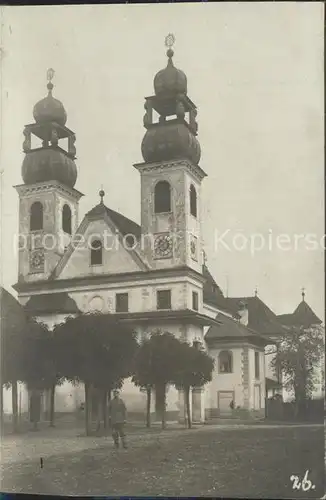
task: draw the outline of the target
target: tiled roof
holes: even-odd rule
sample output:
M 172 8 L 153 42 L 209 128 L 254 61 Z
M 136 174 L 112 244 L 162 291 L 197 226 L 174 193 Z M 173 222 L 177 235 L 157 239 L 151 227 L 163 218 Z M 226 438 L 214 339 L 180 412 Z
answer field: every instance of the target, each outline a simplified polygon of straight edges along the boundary
M 314 325 L 320 325 L 322 322 L 316 315 L 308 304 L 303 300 L 298 306 L 292 314 L 284 314 L 276 316 L 278 320 L 282 325 L 289 326 L 297 326 L 308 327 Z
M 270 341 L 268 339 L 264 338 L 264 336 L 257 332 L 240 323 L 239 321 L 226 316 L 223 314 L 218 314 L 217 319 L 220 324 L 211 326 L 208 330 L 205 336 L 205 341 L 221 339 L 226 340 L 228 339 L 233 340 L 239 339 L 246 340 L 244 339 L 250 340 L 253 342 L 267 343 Z
M 35 295 L 31 297 L 25 306 L 25 310 L 29 313 L 34 315 L 41 314 L 51 314 L 55 313 L 68 314 L 72 314 L 79 313 L 80 311 L 77 306 L 75 301 L 69 296 L 67 292 L 59 292 L 61 293 L 45 294 Z
M 229 306 L 224 296 L 222 291 L 216 282 L 206 265 L 204 264 L 202 267 L 202 273 L 206 281 L 205 282 L 203 288 L 203 302 L 210 305 L 214 306 L 218 309 L 222 310 L 226 312 L 230 312 Z
M 86 215 L 88 217 L 99 217 L 105 214 L 109 216 L 112 221 L 116 226 L 122 235 L 125 236 L 129 234 L 134 235 L 139 240 L 141 233 L 141 228 L 138 224 L 119 213 L 107 207 L 103 203 L 99 203 L 99 204 L 92 208 Z
M 235 312 L 239 309 L 239 303 L 243 302 L 247 305 L 248 311 L 248 327 L 264 335 L 284 335 L 286 332 L 273 311 L 258 297 L 254 296 L 255 297 L 249 297 L 227 298 L 226 300 L 231 310 Z

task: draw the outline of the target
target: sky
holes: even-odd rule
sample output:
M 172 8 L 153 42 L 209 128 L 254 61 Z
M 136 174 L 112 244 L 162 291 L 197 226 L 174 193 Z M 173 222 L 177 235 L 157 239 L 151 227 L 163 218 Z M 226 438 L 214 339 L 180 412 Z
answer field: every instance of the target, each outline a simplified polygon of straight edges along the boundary
M 259 297 L 277 314 L 292 312 L 301 300 L 301 288 L 305 286 L 307 302 L 324 321 L 324 203 L 323 36 L 324 5 L 319 2 L 230 2 L 198 4 L 39 6 L 1 7 L 1 38 L 3 48 L 1 70 L 1 139 L 0 158 L 2 174 L 2 283 L 10 292 L 17 279 L 17 255 L 13 248 L 14 237 L 18 230 L 18 195 L 13 186 L 21 183 L 23 125 L 33 122 L 32 110 L 35 103 L 46 95 L 46 72 L 49 67 L 55 68 L 54 96 L 62 101 L 68 114 L 67 126 L 76 133 L 78 177 L 75 188 L 85 194 L 80 203 L 80 218 L 99 201 L 98 190 L 104 185 L 106 205 L 140 223 L 140 176 L 132 165 L 142 161 L 140 146 L 145 132 L 143 127 L 144 97 L 153 94 L 153 78 L 158 71 L 166 66 L 164 39 L 169 32 L 175 35 L 174 64 L 186 73 L 188 80 L 188 95 L 198 107 L 198 137 L 202 150 L 200 165 L 207 173 L 202 190 L 202 208 L 203 240 L 209 268 L 224 292 L 230 296 L 251 296 L 257 287 Z

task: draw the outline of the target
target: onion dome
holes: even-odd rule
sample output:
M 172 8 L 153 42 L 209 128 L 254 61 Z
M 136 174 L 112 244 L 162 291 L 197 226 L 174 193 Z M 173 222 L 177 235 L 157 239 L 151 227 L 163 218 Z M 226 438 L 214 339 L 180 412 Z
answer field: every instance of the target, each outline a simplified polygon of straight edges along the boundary
M 172 58 L 174 54 L 173 50 L 170 47 L 167 51 L 168 61 L 166 68 L 158 72 L 154 78 L 154 90 L 156 95 L 162 97 L 166 95 L 168 96 L 172 94 L 187 94 L 187 78 L 184 72 L 176 68 L 173 63 Z
M 51 81 L 54 75 L 54 69 L 49 69 L 47 73 L 49 93 L 47 97 L 36 104 L 33 112 L 36 124 L 26 125 L 24 132 L 25 138 L 23 148 L 25 155 L 22 166 L 22 177 L 25 184 L 32 184 L 42 182 L 57 181 L 71 188 L 75 185 L 77 177 L 77 168 L 74 161 L 76 150 L 74 145 L 75 141 L 75 134 L 64 126 L 67 119 L 67 115 L 61 102 L 53 98 L 52 93 L 53 85 Z M 31 148 L 31 136 L 33 135 L 42 140 L 42 147 Z M 68 138 L 68 152 L 60 146 L 59 141 Z
M 25 184 L 30 184 L 55 180 L 71 188 L 75 185 L 77 177 L 77 168 L 75 162 L 69 156 L 59 149 L 45 148 L 34 151 L 30 151 L 24 158 L 22 166 L 22 176 Z
M 195 164 L 199 164 L 201 153 L 200 145 L 196 137 L 194 136 L 186 125 L 182 123 L 171 123 L 167 122 L 166 124 L 148 129 L 143 139 L 141 147 L 142 154 L 145 162 L 152 162 L 169 160 L 179 158 L 186 158 L 190 160 Z
M 48 122 L 55 122 L 61 125 L 65 125 L 67 119 L 67 115 L 63 105 L 60 101 L 52 96 L 53 85 L 51 81 L 55 72 L 50 68 L 47 75 L 49 81 L 47 85 L 48 93 L 47 97 L 41 100 L 34 106 L 33 113 L 34 118 L 37 124 L 42 124 Z

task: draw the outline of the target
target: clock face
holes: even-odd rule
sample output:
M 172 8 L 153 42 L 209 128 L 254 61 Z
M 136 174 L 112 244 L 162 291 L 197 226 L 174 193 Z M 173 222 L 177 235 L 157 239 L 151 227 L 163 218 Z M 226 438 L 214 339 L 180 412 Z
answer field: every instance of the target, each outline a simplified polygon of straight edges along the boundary
M 173 248 L 172 241 L 171 237 L 167 234 L 161 234 L 155 237 L 154 247 L 155 257 L 158 258 L 167 258 L 172 257 L 172 250 Z
M 197 260 L 197 238 L 194 236 L 192 236 L 190 243 L 190 251 L 192 259 Z
M 33 269 L 34 270 L 41 270 L 43 269 L 44 261 L 44 256 L 43 251 L 35 251 L 31 256 L 31 261 L 30 259 L 31 266 Z

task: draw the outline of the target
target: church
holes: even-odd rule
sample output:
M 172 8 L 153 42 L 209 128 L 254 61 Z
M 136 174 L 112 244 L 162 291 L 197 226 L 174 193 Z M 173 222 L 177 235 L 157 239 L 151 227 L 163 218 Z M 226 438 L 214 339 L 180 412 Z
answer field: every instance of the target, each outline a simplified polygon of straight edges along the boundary
M 266 380 L 266 346 L 270 345 L 285 332 L 285 328 L 274 313 L 257 297 L 225 298 L 211 273 L 203 249 L 201 208 L 203 203 L 201 187 L 207 175 L 200 165 L 201 150 L 197 134 L 197 107 L 189 97 L 187 76 L 173 64 L 172 40 L 168 36 L 167 65 L 154 76 L 154 95 L 145 98 L 143 124 L 145 131 L 141 147 L 143 161 L 134 165 L 140 176 L 141 188 L 141 225 L 136 223 L 106 205 L 104 190 L 99 191 L 99 202 L 80 220 L 79 201 L 83 195 L 78 189 L 76 160 L 75 133 L 67 127 L 67 115 L 63 104 L 53 96 L 53 70 L 48 71 L 48 95 L 33 107 L 34 123 L 25 126 L 23 148 L 25 156 L 22 165 L 22 184 L 15 186 L 19 197 L 19 227 L 18 280 L 14 286 L 20 303 L 26 311 L 52 328 L 69 316 L 92 311 L 110 313 L 132 325 L 141 340 L 157 329 L 170 332 L 177 337 L 202 346 L 216 362 L 212 381 L 203 388 L 193 389 L 191 397 L 192 421 L 199 422 L 218 417 L 241 416 L 262 418 L 265 414 Z M 84 401 L 84 389 L 66 384 L 57 388 L 56 411 L 76 411 Z M 127 379 L 121 391 L 130 414 L 145 414 L 147 396 Z M 167 418 L 174 421 L 184 418 L 183 395 L 170 386 L 167 396 Z M 43 403 L 45 411 L 49 404 L 49 395 L 44 393 Z M 158 405 L 154 396 L 151 410 L 154 416 Z

